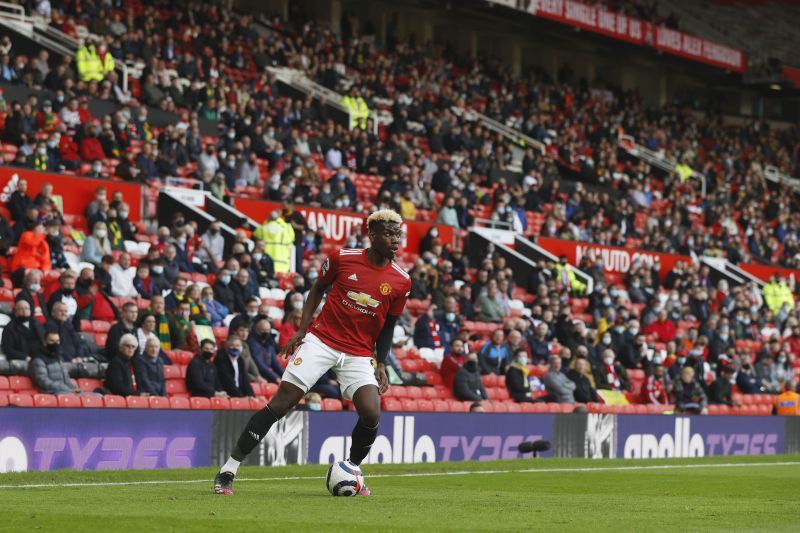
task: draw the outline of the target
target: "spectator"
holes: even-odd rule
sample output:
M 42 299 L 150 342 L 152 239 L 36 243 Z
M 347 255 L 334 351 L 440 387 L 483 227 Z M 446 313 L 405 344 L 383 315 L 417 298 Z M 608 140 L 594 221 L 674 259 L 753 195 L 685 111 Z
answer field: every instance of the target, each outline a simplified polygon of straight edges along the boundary
M 479 352 L 479 358 L 481 374 L 496 374 L 501 375 L 505 374 L 511 355 L 502 329 L 498 329 L 494 331 L 491 340 L 486 342 Z
M 673 386 L 673 393 L 676 412 L 683 413 L 707 414 L 707 397 L 700 384 L 695 379 L 695 373 L 692 367 L 687 366 L 682 369 L 680 375 L 680 379 L 675 382 Z
M 215 221 L 210 224 L 207 232 L 202 235 L 201 239 L 202 245 L 200 249 L 197 253 L 197 257 L 204 262 L 216 264 L 223 259 L 224 247 L 225 243 L 224 238 L 221 234 L 221 225 L 219 221 Z
M 69 362 L 80 363 L 86 355 L 85 347 L 68 316 L 67 306 L 61 302 L 57 302 L 53 305 L 52 314 L 45 324 L 45 331 L 54 331 L 59 334 L 60 344 L 60 354 L 64 362 Z
M 233 290 L 230 284 L 231 284 L 232 278 L 229 271 L 223 268 L 217 274 L 215 283 L 213 288 L 215 297 L 217 301 L 231 312 L 235 312 L 235 299 Z
M 137 318 L 138 309 L 136 304 L 132 302 L 128 302 L 123 305 L 119 321 L 112 325 L 108 331 L 107 340 L 105 348 L 105 357 L 109 362 L 120 354 L 119 348 L 121 339 L 125 334 L 136 335 L 137 331 L 135 325 Z M 140 342 L 137 339 L 137 347 Z
M 79 394 L 80 390 L 76 382 L 70 379 L 68 371 L 61 360 L 59 335 L 54 331 L 48 331 L 45 336 L 38 355 L 29 361 L 29 374 L 33 383 L 40 392 L 47 394 Z
M 112 358 L 106 371 L 105 380 L 105 388 L 112 394 L 123 396 L 133 396 L 137 395 L 148 396 L 149 394 L 141 390 L 135 374 L 134 357 L 137 353 L 138 343 L 135 336 L 129 333 L 125 333 L 119 339 L 117 350 L 118 355 Z
M 785 383 L 783 392 L 776 397 L 774 404 L 774 413 L 780 416 L 796 416 L 800 415 L 800 394 L 797 393 L 798 385 L 797 380 L 791 379 Z
M 55 302 L 63 302 L 67 307 L 68 315 L 71 320 L 76 315 L 78 308 L 75 289 L 77 280 L 77 274 L 71 270 L 66 270 L 59 276 L 59 288 L 51 294 L 47 302 L 48 313 L 52 313 L 52 308 Z
M 548 372 L 544 378 L 544 383 L 547 390 L 554 398 L 557 403 L 575 403 L 574 392 L 576 388 L 576 384 L 561 372 L 562 363 L 560 355 L 554 355 L 549 358 L 550 366 Z
M 236 314 L 229 324 L 229 330 L 234 331 L 241 325 L 251 326 L 252 322 L 257 316 L 260 303 L 260 299 L 256 297 L 250 297 L 245 304 L 244 313 Z
M 18 243 L 18 248 L 11 260 L 10 265 L 11 272 L 15 272 L 21 269 L 36 269 L 44 271 L 51 271 L 52 266 L 49 247 L 43 223 L 38 222 L 31 231 L 25 231 L 21 233 Z
M 47 232 L 46 241 L 49 247 L 50 251 L 51 266 L 55 269 L 68 269 L 69 265 L 66 258 L 61 230 L 61 222 L 54 218 L 47 221 L 46 226 Z
M 161 343 L 163 350 L 183 349 L 186 344 L 186 336 L 174 315 L 166 313 L 166 306 L 164 297 L 159 295 L 151 297 L 151 306 L 149 311 L 153 313 L 157 322 L 157 326 L 156 333 Z
M 200 351 L 192 360 L 187 367 L 186 376 L 187 389 L 192 396 L 210 397 L 227 397 L 227 393 L 222 390 L 213 361 L 216 350 L 216 343 L 212 340 L 206 339 L 200 342 Z
M 133 283 L 136 270 L 131 265 L 131 257 L 129 253 L 123 252 L 119 257 L 118 263 L 112 264 L 109 272 L 111 279 L 111 294 L 116 297 L 136 297 L 138 293 Z
M 533 364 L 537 365 L 546 363 L 549 359 L 550 353 L 550 344 L 547 339 L 548 329 L 549 329 L 547 323 L 543 322 L 536 326 L 534 337 L 530 343 L 530 350 Z
M 33 207 L 33 199 L 27 195 L 27 180 L 23 179 L 19 179 L 17 182 L 16 190 L 12 193 L 8 201 L 8 207 L 11 216 L 11 220 L 16 222 L 24 219 L 26 213 L 30 207 Z
M 641 392 L 642 403 L 648 404 L 663 405 L 669 404 L 668 387 L 666 383 L 665 369 L 663 365 L 659 363 L 654 363 L 652 370 L 652 374 L 647 377 Z
M 735 405 L 732 394 L 732 378 L 735 370 L 732 365 L 726 364 L 719 367 L 719 375 L 711 385 L 708 399 L 710 404 L 719 404 L 731 407 Z
M 279 336 L 279 344 L 282 349 L 297 332 L 301 322 L 302 316 L 302 312 L 298 311 L 292 311 L 285 319 L 281 328 Z
M 528 378 L 529 373 L 527 352 L 523 349 L 518 349 L 514 354 L 514 358 L 505 375 L 505 384 L 511 398 L 518 403 L 527 402 L 532 402 L 530 384 Z
M 737 373 L 736 383 L 739 390 L 742 394 L 757 394 L 763 392 L 762 386 L 749 360 L 743 361 L 739 370 Z
M 478 320 L 486 322 L 498 322 L 502 321 L 503 317 L 508 316 L 509 310 L 503 303 L 500 297 L 496 283 L 490 283 L 487 288 L 487 292 L 479 297 L 476 303 L 476 308 L 478 312 Z
M 675 340 L 676 334 L 676 328 L 674 323 L 668 317 L 668 312 L 663 309 L 658 312 L 658 319 L 648 325 L 645 331 L 646 334 L 655 336 L 656 342 L 666 343 Z
M 755 371 L 757 379 L 760 381 L 762 390 L 767 393 L 774 394 L 781 393 L 782 385 L 778 378 L 778 369 L 771 355 L 764 355 L 761 359 L 755 366 Z
M 108 230 L 105 222 L 99 221 L 94 224 L 92 235 L 88 236 L 84 242 L 80 257 L 82 261 L 90 263 L 96 266 L 99 266 L 104 256 L 111 254 L 111 244 L 108 238 Z
M 578 357 L 575 360 L 574 368 L 570 369 L 567 374 L 569 378 L 575 385 L 575 389 L 573 393 L 576 402 L 581 403 L 599 402 L 599 397 L 593 385 L 593 377 L 591 371 L 591 366 L 587 358 Z
M 228 308 L 214 298 L 214 291 L 212 287 L 207 286 L 202 289 L 200 302 L 205 308 L 210 317 L 211 325 L 217 327 L 222 326 L 225 319 L 230 313 Z
M 595 385 L 598 390 L 627 391 L 631 390 L 630 381 L 626 370 L 615 358 L 614 352 L 610 349 L 605 349 L 602 356 L 601 363 L 597 365 L 594 370 Z
M 23 282 L 23 287 L 15 298 L 15 301 L 23 300 L 27 302 L 32 310 L 32 317 L 40 322 L 44 321 L 46 308 L 45 300 L 42 291 L 41 280 L 42 272 L 35 269 L 31 269 L 26 272 Z
M 138 388 L 142 395 L 159 396 L 167 396 L 166 385 L 166 379 L 164 373 L 164 364 L 160 357 L 161 348 L 158 339 L 154 337 L 148 337 L 145 343 L 143 353 L 137 354 L 133 360 Z
M 215 364 L 221 387 L 227 393 L 229 397 L 238 397 L 255 396 L 249 383 L 246 372 L 244 362 L 240 357 L 243 344 L 241 339 L 235 336 L 231 336 L 226 342 L 224 351 L 218 353 Z
M 44 338 L 44 333 L 40 323 L 32 319 L 30 307 L 27 301 L 21 299 L 15 303 L 11 322 L 7 324 L 3 330 L 1 344 L 3 353 L 9 360 L 20 360 L 27 361 L 35 355 L 35 351 L 42 345 Z
M 478 364 L 478 355 L 474 352 L 470 352 L 461 368 L 457 372 L 454 379 L 454 393 L 457 399 L 464 401 L 470 401 L 475 402 L 489 399 L 481 379 L 481 374 Z
M 247 340 L 251 355 L 258 368 L 260 376 L 270 382 L 280 384 L 283 372 L 283 368 L 278 360 L 277 355 L 278 347 L 272 334 L 272 327 L 268 319 L 264 316 L 260 316 L 256 319 L 252 328 L 252 332 Z
M 254 296 L 251 291 L 249 285 L 249 271 L 243 268 L 238 271 L 234 280 L 230 282 L 230 286 L 233 293 L 233 310 L 238 313 L 246 313 L 245 304 Z
M 436 306 L 431 304 L 426 313 L 422 314 L 417 320 L 414 328 L 414 332 L 413 336 L 414 344 L 417 348 L 440 349 L 443 347 L 441 328 L 439 322 L 434 319 L 434 314 L 436 311 Z

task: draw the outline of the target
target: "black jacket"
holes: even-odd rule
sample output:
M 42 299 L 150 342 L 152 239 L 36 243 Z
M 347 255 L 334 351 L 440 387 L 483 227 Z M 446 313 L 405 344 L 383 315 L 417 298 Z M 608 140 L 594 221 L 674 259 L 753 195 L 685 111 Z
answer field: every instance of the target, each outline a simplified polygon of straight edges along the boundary
M 152 395 L 163 396 L 167 396 L 166 385 L 166 381 L 164 373 L 164 363 L 160 358 L 152 359 L 146 355 L 135 355 L 133 361 L 139 390 Z
M 226 351 L 220 351 L 217 355 L 215 362 L 220 385 L 225 392 L 231 397 L 237 397 L 254 396 L 254 393 L 250 385 L 244 363 L 240 356 L 235 362 L 238 367 L 238 380 L 235 379 L 234 366 Z
M 232 280 L 229 285 L 233 294 L 233 307 L 228 307 L 233 311 L 239 313 L 245 313 L 245 303 L 252 294 L 248 286 L 243 286 L 236 280 Z
M 476 367 L 474 371 L 471 371 L 462 366 L 457 372 L 454 379 L 454 394 L 459 400 L 466 401 L 480 401 L 488 398 L 487 394 L 482 382 L 479 369 Z
M 530 394 L 530 385 L 520 369 L 512 365 L 507 370 L 505 378 L 506 387 L 511 398 L 518 402 L 527 402 L 531 401 Z
M 186 383 L 188 391 L 192 396 L 213 397 L 216 391 L 221 391 L 222 387 L 220 386 L 215 365 L 213 363 L 205 361 L 200 355 L 194 357 L 187 367 L 186 376 Z
M 121 321 L 112 325 L 107 335 L 107 340 L 104 353 L 107 360 L 111 361 L 113 359 L 119 354 L 119 343 L 122 336 L 127 333 L 136 336 L 136 327 L 129 328 Z
M 39 307 L 44 315 L 48 317 L 47 306 L 43 294 L 39 293 L 32 293 L 28 288 L 24 288 L 16 295 L 15 302 L 23 300 L 29 303 L 32 315 L 34 314 L 36 307 Z
M 598 398 L 597 391 L 592 386 L 591 382 L 588 377 L 578 372 L 574 369 L 570 369 L 567 373 L 567 377 L 575 383 L 576 387 L 573 393 L 576 402 L 582 403 L 597 402 Z
M 612 389 L 612 387 L 605 372 L 603 363 L 601 362 L 593 367 L 593 373 L 597 389 Z M 626 370 L 619 362 L 615 361 L 614 366 L 620 385 L 620 389 L 623 391 L 631 391 L 630 380 Z
M 721 376 L 712 383 L 709 389 L 709 404 L 724 404 L 729 406 L 733 406 L 732 395 L 732 386 L 730 381 Z
M 24 326 L 18 320 L 14 319 L 4 328 L 0 343 L 4 354 L 10 360 L 24 360 L 28 357 L 34 357 L 37 353 L 43 341 L 43 330 L 38 321 L 32 319 L 28 322 L 28 326 Z
M 105 386 L 111 394 L 126 396 L 139 395 L 139 389 L 134 387 L 132 372 L 133 362 L 122 357 L 114 357 L 110 362 L 105 374 Z
M 234 293 L 231 287 L 232 282 L 226 285 L 218 281 L 213 287 L 215 299 L 221 303 L 230 310 L 234 312 L 234 304 L 235 300 Z
M 60 354 L 64 362 L 70 362 L 76 357 L 81 358 L 85 356 L 85 349 L 82 340 L 74 329 L 73 324 L 69 321 L 58 323 L 50 317 L 45 324 L 45 331 L 58 331 L 60 338 Z

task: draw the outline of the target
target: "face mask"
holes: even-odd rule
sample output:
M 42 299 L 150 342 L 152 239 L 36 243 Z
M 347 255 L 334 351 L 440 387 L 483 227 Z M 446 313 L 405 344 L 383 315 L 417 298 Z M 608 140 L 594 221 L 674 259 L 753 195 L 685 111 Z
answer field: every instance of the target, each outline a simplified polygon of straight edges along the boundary
M 341 203 L 342 203 L 342 207 L 348 207 L 350 204 L 350 200 L 348 199 L 343 199 Z
M 614 360 L 613 358 L 609 357 L 605 358 L 603 360 L 606 365 L 612 365 Z
M 209 351 L 204 351 L 200 353 L 204 360 L 209 360 L 213 357 L 214 353 L 215 352 Z
M 527 356 L 522 355 L 518 357 L 517 356 L 516 361 L 517 363 L 522 366 L 527 366 L 528 362 L 528 360 Z
M 158 265 L 152 267 L 153 273 L 159 275 L 163 273 L 164 269 L 164 267 L 162 266 L 158 266 Z
M 309 280 L 316 280 L 318 277 L 318 273 L 315 271 L 311 271 L 308 275 Z
M 212 235 L 216 235 L 220 233 L 220 230 L 217 228 L 210 228 L 210 232 Z
M 455 313 L 451 312 L 447 312 L 449 313 L 446 313 L 445 317 L 448 322 L 454 322 L 456 318 L 456 317 Z
M 105 238 L 107 235 L 107 231 L 105 230 L 97 230 L 95 233 L 96 236 L 101 239 Z
M 228 352 L 231 357 L 236 358 L 240 356 L 241 354 L 241 350 L 239 349 L 229 349 Z
M 234 160 L 229 160 L 228 163 L 228 167 L 230 168 L 234 168 L 236 165 L 236 161 Z
M 236 135 L 236 132 L 232 130 L 227 132 L 227 137 L 230 139 L 234 139 Z
M 51 149 L 52 149 L 56 148 L 57 144 L 55 141 L 48 141 L 47 146 Z
M 302 170 L 300 169 L 296 169 L 293 173 L 294 177 L 298 178 L 302 176 Z
M 470 371 L 476 370 L 478 365 L 476 361 L 471 360 L 464 362 L 464 368 Z
M 190 315 L 190 312 L 188 311 L 181 311 L 179 314 L 180 317 L 185 320 L 189 319 Z
M 29 321 L 30 317 L 26 317 L 22 316 L 20 317 L 16 317 L 16 320 L 20 323 L 24 325 Z
M 54 343 L 52 344 L 48 344 L 46 348 L 48 353 L 55 356 L 59 354 L 60 349 L 60 345 L 58 343 Z
M 604 297 L 602 300 L 603 305 L 606 306 L 610 306 L 612 302 L 611 298 L 609 297 Z
M 614 328 L 617 333 L 621 333 L 624 332 L 625 329 L 624 326 L 617 326 Z
M 186 237 L 182 237 L 178 239 L 178 243 L 182 246 L 186 246 L 185 245 L 187 241 L 187 239 Z
M 45 147 L 41 147 L 37 149 L 37 152 L 41 155 L 45 155 L 46 153 L 46 149 Z
M 248 317 L 253 318 L 257 316 L 257 311 L 249 311 L 246 313 Z
M 307 406 L 310 411 L 320 411 L 321 409 L 321 404 L 319 403 L 311 403 L 307 404 Z
M 726 333 L 721 333 L 720 335 L 720 339 L 724 341 L 727 341 L 729 337 L 730 336 Z
M 262 259 L 263 255 L 264 254 L 258 253 L 256 253 L 252 255 L 253 260 L 257 262 L 258 262 Z
M 231 282 L 231 277 L 230 275 L 220 276 L 219 280 L 222 284 L 226 285 Z
M 119 217 L 122 219 L 127 219 L 129 215 L 130 214 L 126 211 L 120 211 L 119 213 Z
M 630 328 L 629 330 L 632 336 L 634 336 L 638 335 L 639 331 L 639 328 Z
M 606 345 L 610 345 L 612 341 L 611 337 L 609 336 L 603 336 L 602 341 L 603 344 Z
M 677 359 L 677 363 L 680 365 L 684 365 L 686 361 L 686 357 L 678 357 Z

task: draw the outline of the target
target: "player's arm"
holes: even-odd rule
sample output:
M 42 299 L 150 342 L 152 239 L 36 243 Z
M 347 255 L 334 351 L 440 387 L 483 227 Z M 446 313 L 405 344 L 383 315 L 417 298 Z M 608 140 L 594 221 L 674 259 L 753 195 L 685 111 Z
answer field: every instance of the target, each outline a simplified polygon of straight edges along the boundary
M 391 350 L 394 330 L 396 324 L 399 318 L 398 316 L 388 315 L 384 325 L 376 341 L 376 360 L 377 362 L 376 375 L 381 395 L 388 390 L 388 378 L 385 371 L 386 361 Z

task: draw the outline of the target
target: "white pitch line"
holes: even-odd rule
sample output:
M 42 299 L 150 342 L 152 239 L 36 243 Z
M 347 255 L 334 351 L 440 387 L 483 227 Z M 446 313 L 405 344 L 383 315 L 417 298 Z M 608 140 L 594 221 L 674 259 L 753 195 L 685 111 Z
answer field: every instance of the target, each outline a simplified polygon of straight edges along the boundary
M 749 463 L 686 464 L 682 465 L 644 465 L 612 467 L 537 468 L 510 470 L 490 470 L 431 472 L 384 474 L 378 474 L 366 476 L 368 478 L 391 478 L 479 475 L 514 474 L 543 473 L 575 473 L 621 471 L 669 470 L 676 469 L 732 468 L 753 467 L 800 466 L 800 462 L 753 462 Z M 164 485 L 198 483 L 213 483 L 211 479 L 195 479 L 193 480 L 149 480 L 121 482 L 54 483 L 10 485 L 0 485 L 0 489 L 11 489 L 95 487 L 115 486 Z M 324 479 L 324 476 L 289 476 L 285 477 L 259 478 L 238 478 L 235 482 L 254 482 L 316 480 Z

